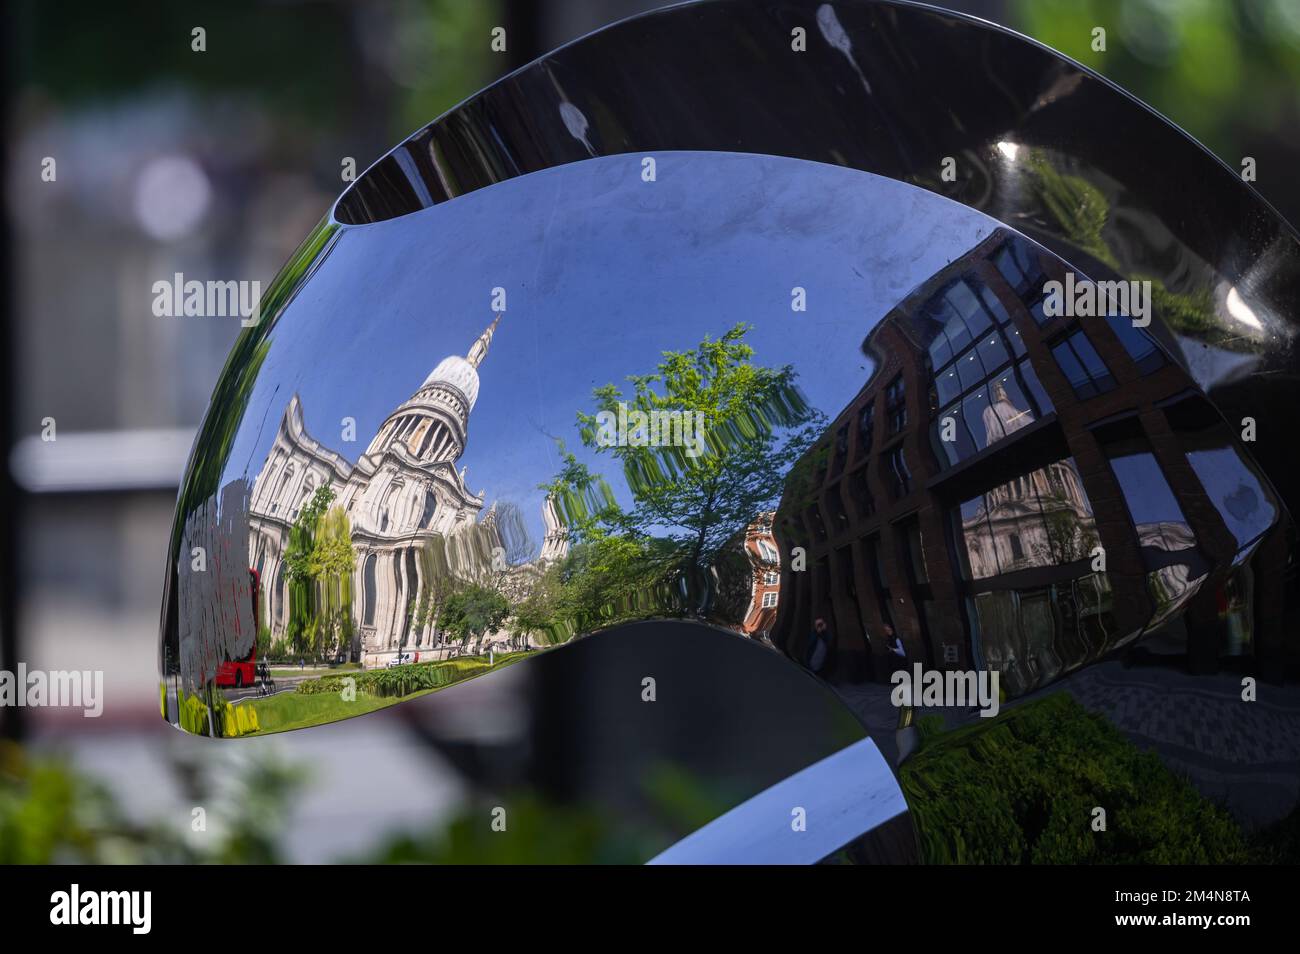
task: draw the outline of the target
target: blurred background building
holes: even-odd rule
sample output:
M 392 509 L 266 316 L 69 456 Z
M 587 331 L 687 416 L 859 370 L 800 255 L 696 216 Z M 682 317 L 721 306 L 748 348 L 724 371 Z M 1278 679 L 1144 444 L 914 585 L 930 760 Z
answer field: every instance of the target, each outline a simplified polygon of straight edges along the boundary
M 318 775 L 289 842 L 290 857 L 314 860 L 359 850 L 379 832 L 453 811 L 466 791 L 453 755 L 434 756 L 415 733 L 393 733 L 386 715 L 237 748 L 201 746 L 165 764 L 172 732 L 159 721 L 155 658 L 160 586 L 177 481 L 206 401 L 240 327 L 235 319 L 154 317 L 152 283 L 160 276 L 257 280 L 265 287 L 346 184 L 403 137 L 495 79 L 552 48 L 615 19 L 663 5 L 653 0 L 393 0 L 385 2 L 55 3 L 13 0 L 4 13 L 6 80 L 4 192 L 8 223 L 6 303 L 7 458 L 17 486 L 4 518 L 20 558 L 5 571 L 4 650 L 41 669 L 104 669 L 107 693 L 119 700 L 100 721 L 48 711 L 5 712 L 5 729 L 44 749 L 59 748 L 115 789 L 144 817 L 185 804 L 182 780 L 196 758 L 254 764 L 265 748 L 314 765 Z M 1300 217 L 1300 6 L 1290 0 L 1084 0 L 954 0 L 936 4 L 1002 22 L 1070 55 L 1126 87 L 1189 131 L 1235 169 L 1252 156 L 1260 192 L 1295 223 Z M 848 469 L 820 540 L 842 520 L 866 520 L 892 480 L 908 479 L 898 468 L 877 471 L 856 491 Z M 445 703 L 444 732 L 489 735 L 501 727 L 458 717 L 480 688 L 465 687 Z M 882 392 L 865 423 L 860 412 L 844 424 L 855 435 L 872 426 L 885 438 L 898 403 Z M 765 568 L 755 584 L 761 612 L 777 599 L 778 587 Z M 940 623 L 917 650 L 949 663 Z M 57 428 L 57 453 L 34 455 L 31 445 L 49 425 Z M 953 600 L 949 580 L 913 578 L 937 600 Z M 1108 51 L 1091 50 L 1091 29 L 1108 26 Z M 507 29 L 506 53 L 489 48 L 494 26 Z M 361 741 L 342 763 L 339 734 Z M 905 402 L 917 413 L 927 401 L 915 388 Z M 895 588 L 906 574 L 896 566 L 882 580 Z M 205 51 L 193 50 L 194 28 L 205 30 Z M 840 559 L 828 542 L 824 560 Z M 860 587 L 874 578 L 859 568 Z

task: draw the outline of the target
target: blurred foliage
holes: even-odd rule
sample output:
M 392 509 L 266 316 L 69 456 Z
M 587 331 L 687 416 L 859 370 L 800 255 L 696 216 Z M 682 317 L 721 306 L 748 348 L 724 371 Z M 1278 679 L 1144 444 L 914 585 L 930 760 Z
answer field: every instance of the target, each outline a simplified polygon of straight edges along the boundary
M 1293 0 L 1017 0 L 1008 8 L 1014 27 L 1092 68 L 1138 96 L 1183 127 L 1235 168 L 1253 140 L 1275 140 L 1280 131 L 1300 126 L 1300 5 Z M 1106 29 L 1106 51 L 1094 51 L 1092 30 L 1097 27 Z M 1296 142 L 1286 144 L 1294 152 Z
M 1099 261 L 1121 273 L 1123 269 L 1104 234 L 1110 218 L 1110 203 L 1100 188 L 1081 177 L 1059 171 L 1043 149 L 1031 151 L 1025 165 L 1032 175 L 1030 180 L 1038 204 L 1072 243 Z M 1153 312 L 1169 329 L 1200 342 L 1235 351 L 1261 350 L 1266 344 L 1265 339 L 1233 333 L 1217 318 L 1211 289 L 1203 287 L 1186 292 L 1175 292 L 1168 289 L 1161 279 L 1150 275 L 1134 273 L 1126 276 L 1130 279 L 1150 282 Z
M 328 122 L 335 115 L 338 100 L 349 96 L 351 77 L 337 69 L 337 63 L 349 61 L 352 26 L 346 4 L 318 3 L 307 6 L 309 17 L 295 5 L 270 5 L 244 0 L 202 5 L 162 4 L 137 0 L 109 4 L 88 2 L 54 5 L 28 0 L 10 10 L 16 30 L 19 81 L 35 85 L 62 103 L 100 101 L 140 94 L 163 82 L 183 83 L 200 92 L 239 91 L 268 99 L 275 109 Z M 191 30 L 202 26 L 206 31 L 207 54 L 194 52 L 191 47 Z M 220 55 L 223 46 L 237 46 L 238 56 Z
M 205 806 L 205 831 L 194 831 L 189 811 L 174 826 L 161 822 L 139 823 L 129 818 L 106 788 L 56 757 L 32 758 L 15 743 L 0 740 L 0 864 L 282 863 L 280 843 L 289 806 L 306 778 L 302 771 L 267 758 L 251 762 L 235 777 L 210 764 L 203 768 L 181 762 L 178 767 L 187 798 L 194 806 Z
M 918 827 L 923 860 L 932 863 L 1295 863 L 1300 853 L 1300 807 L 1279 822 L 1246 838 L 1225 810 L 1204 798 L 1151 754 L 1140 752 L 1104 719 L 1088 713 L 1065 693 L 1019 706 L 987 724 L 945 732 L 938 716 L 918 719 L 922 743 L 916 754 L 902 767 L 900 779 Z M 189 812 L 169 823 L 138 824 L 127 818 L 107 789 L 55 758 L 30 759 L 13 743 L 0 743 L 0 864 L 63 863 L 280 863 L 285 860 L 281 842 L 306 779 L 304 771 L 267 757 L 235 765 L 196 753 L 176 764 L 185 803 L 207 807 L 207 831 L 191 832 Z M 595 805 L 558 805 L 527 789 L 470 800 L 448 821 L 388 836 L 353 861 L 366 863 L 581 864 L 635 864 L 646 860 L 744 800 L 744 786 L 705 782 L 680 768 L 660 763 L 641 779 L 641 807 L 615 816 Z M 1093 833 L 1089 824 L 1094 806 L 1106 807 L 1108 831 Z M 501 830 L 498 806 L 509 806 Z
M 133 838 L 105 789 L 73 774 L 61 763 L 49 761 L 31 762 L 15 744 L 0 740 L 0 864 L 34 864 L 61 861 L 82 861 L 98 863 L 130 857 Z
M 522 792 L 503 800 L 510 806 L 504 817 L 505 831 L 494 830 L 491 823 L 496 805 L 482 804 L 462 811 L 447 826 L 438 826 L 425 832 L 396 835 L 374 852 L 358 860 L 367 863 L 500 864 L 579 864 L 590 863 L 635 864 L 643 859 L 635 838 L 619 837 L 610 821 L 599 813 L 585 809 L 552 807 L 534 793 Z
M 503 2 L 490 0 L 406 0 L 394 6 L 399 20 L 390 39 L 389 69 L 402 91 L 393 115 L 394 138 L 403 138 L 426 125 L 486 85 L 506 68 L 503 58 L 490 51 L 490 31 L 503 23 Z
M 355 861 L 370 863 L 490 864 L 640 864 L 732 808 L 745 798 L 743 792 L 708 785 L 692 774 L 667 763 L 653 766 L 642 781 L 645 806 L 639 818 L 620 820 L 594 806 L 563 806 L 550 803 L 533 791 L 519 791 L 495 801 L 482 801 L 467 806 L 447 825 L 392 837 L 376 850 Z M 508 804 L 503 830 L 493 829 L 494 809 Z
M 1040 150 L 1034 150 L 1027 159 L 1026 166 L 1032 174 L 1031 182 L 1036 196 L 1043 207 L 1056 222 L 1064 234 L 1083 250 L 1113 268 L 1118 268 L 1118 262 L 1103 236 L 1110 212 L 1110 205 L 1101 190 L 1081 177 L 1062 173 L 1056 169 Z
M 900 781 L 917 825 L 922 857 L 927 863 L 1062 864 L 1227 864 L 1253 861 L 1247 839 L 1226 810 L 1202 797 L 1186 780 L 1172 773 L 1154 753 L 1140 751 L 1103 717 L 1087 712 L 1067 693 L 1020 705 L 991 721 L 945 733 L 923 730 L 921 748 L 901 768 Z M 1106 810 L 1107 831 L 1095 833 L 1091 827 L 1095 806 Z
M 233 770 L 229 762 L 200 755 L 176 763 L 185 803 L 206 807 L 206 831 L 193 832 L 188 811 L 172 824 L 138 825 L 127 818 L 107 789 L 56 758 L 30 759 L 17 745 L 0 742 L 0 864 L 97 863 L 170 863 L 277 864 L 285 861 L 281 842 L 306 779 L 305 772 L 266 756 Z M 639 864 L 737 804 L 745 795 L 739 786 L 709 787 L 691 774 L 666 764 L 653 767 L 643 781 L 644 809 L 620 820 L 591 805 L 559 805 L 525 789 L 495 800 L 479 798 L 468 803 L 447 822 L 388 837 L 358 860 L 369 863 L 578 864 Z M 508 806 L 504 831 L 492 826 L 496 805 Z
M 19 85 L 35 88 L 57 103 L 75 105 L 146 95 L 159 87 L 182 86 L 207 99 L 244 95 L 285 120 L 348 135 L 353 118 L 379 111 L 390 141 L 404 138 L 485 85 L 505 64 L 490 51 L 490 28 L 503 22 L 502 3 L 485 0 L 399 0 L 361 4 L 340 0 L 286 4 L 239 0 L 174 4 L 129 0 L 115 3 L 63 0 L 57 5 L 25 0 L 7 10 L 18 60 L 13 67 Z M 191 50 L 191 31 L 198 26 L 206 30 L 206 53 Z

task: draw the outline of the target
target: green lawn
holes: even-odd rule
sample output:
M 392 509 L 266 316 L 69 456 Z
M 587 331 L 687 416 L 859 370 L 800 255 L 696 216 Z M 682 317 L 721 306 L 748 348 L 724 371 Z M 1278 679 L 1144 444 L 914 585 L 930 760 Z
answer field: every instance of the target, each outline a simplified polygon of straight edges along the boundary
M 242 707 L 251 706 L 257 712 L 259 735 L 318 725 L 341 720 L 381 709 L 402 700 L 398 698 L 380 698 L 358 691 L 353 702 L 344 701 L 340 695 L 332 693 L 303 694 L 287 691 L 263 698 L 250 699 L 238 704 Z
M 261 735 L 338 721 L 381 709 L 398 702 L 416 698 L 485 673 L 496 670 L 527 656 L 527 651 L 496 656 L 494 665 L 487 666 L 487 656 L 468 656 L 440 662 L 411 664 L 411 668 L 435 667 L 453 671 L 453 680 L 445 685 L 417 690 L 401 696 L 382 696 L 369 693 L 358 683 L 355 700 L 344 701 L 341 691 L 283 691 L 269 697 L 248 699 L 238 704 L 242 707 L 251 707 L 257 714 L 257 732 L 247 733 Z M 342 678 L 348 673 L 333 670 L 318 679 L 305 680 L 300 686 L 327 680 L 331 683 L 337 682 L 342 690 Z M 371 675 L 390 674 L 395 670 L 370 670 Z
M 273 667 L 270 671 L 273 678 L 279 678 L 302 675 L 317 676 L 336 673 L 361 671 L 363 667 L 358 663 L 345 663 L 326 667 L 313 667 L 309 666 L 303 669 L 293 665 L 286 665 L 278 667 Z

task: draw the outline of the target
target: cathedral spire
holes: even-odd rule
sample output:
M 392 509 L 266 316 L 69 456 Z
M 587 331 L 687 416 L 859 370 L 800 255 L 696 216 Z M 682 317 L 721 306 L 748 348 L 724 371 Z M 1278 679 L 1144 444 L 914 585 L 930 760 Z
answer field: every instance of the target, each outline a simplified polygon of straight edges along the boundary
M 490 343 L 500 319 L 499 312 L 492 322 L 472 346 L 467 355 L 467 360 L 472 367 L 477 368 L 481 365 L 482 360 L 486 357 Z

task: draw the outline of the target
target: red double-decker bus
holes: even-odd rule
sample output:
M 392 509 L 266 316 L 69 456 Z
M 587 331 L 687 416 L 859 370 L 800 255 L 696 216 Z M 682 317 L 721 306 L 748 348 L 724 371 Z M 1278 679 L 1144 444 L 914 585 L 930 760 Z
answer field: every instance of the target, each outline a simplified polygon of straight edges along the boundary
M 254 637 L 248 655 L 241 659 L 224 661 L 219 665 L 214 683 L 220 687 L 244 688 L 253 686 L 256 681 L 256 668 L 257 634 L 259 625 L 260 587 L 260 577 L 255 569 L 249 568 L 251 598 Z

